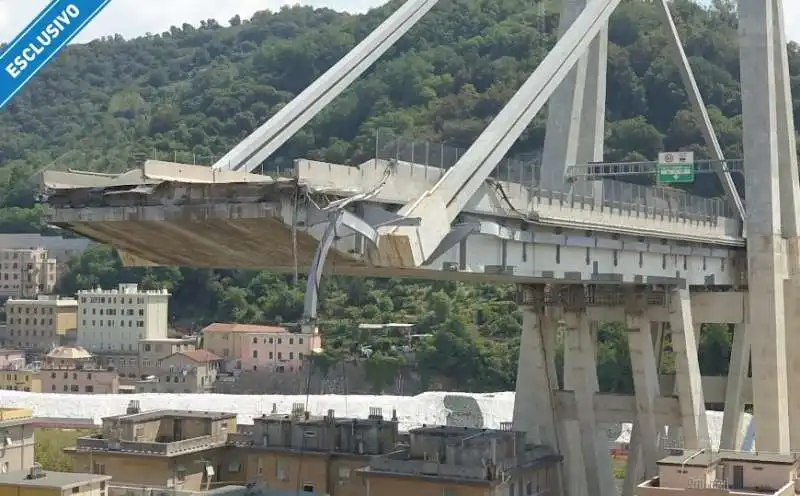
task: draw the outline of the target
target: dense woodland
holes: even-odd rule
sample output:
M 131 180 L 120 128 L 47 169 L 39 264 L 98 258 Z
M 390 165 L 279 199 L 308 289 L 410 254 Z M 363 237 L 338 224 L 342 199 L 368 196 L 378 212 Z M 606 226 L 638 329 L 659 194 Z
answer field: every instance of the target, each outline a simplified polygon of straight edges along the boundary
M 302 6 L 255 14 L 251 19 L 208 20 L 131 40 L 116 36 L 67 49 L 0 113 L 0 232 L 43 231 L 43 211 L 36 203 L 35 189 L 38 173 L 48 168 L 86 168 L 106 172 L 121 171 L 153 156 L 207 164 L 225 152 L 329 67 L 400 4 L 396 1 L 358 16 Z M 286 165 L 299 156 L 353 164 L 372 157 L 377 130 L 466 147 L 511 96 L 556 41 L 559 2 L 519 0 L 444 0 L 372 69 L 265 164 L 267 170 Z M 329 360 L 341 359 L 367 340 L 377 351 L 368 362 L 376 377 L 388 377 L 405 359 L 394 355 L 389 342 L 353 333 L 355 322 L 417 322 L 434 336 L 417 355 L 416 367 L 426 378 L 447 377 L 454 388 L 474 390 L 499 390 L 513 387 L 520 327 L 509 287 L 402 281 L 329 278 L 325 281 L 323 308 Z M 642 0 L 624 0 L 610 22 L 606 158 L 613 160 L 653 159 L 660 150 L 689 149 L 707 157 L 696 118 L 690 112 L 655 4 Z M 173 320 L 198 326 L 215 319 L 246 322 L 297 321 L 302 309 L 302 287 L 280 274 L 182 269 L 126 270 L 108 249 L 93 249 L 75 262 L 60 283 L 61 291 L 142 279 L 149 287 L 166 286 L 174 292 Z M 741 156 L 739 65 L 734 1 L 714 0 L 705 8 L 686 0 L 673 0 L 673 12 L 725 154 L 729 159 Z M 606 324 L 600 334 L 600 382 L 603 390 L 627 391 L 631 386 L 625 334 L 620 328 Z M 729 330 L 712 326 L 704 331 L 701 346 L 706 374 L 724 373 L 730 344 Z M 540 149 L 544 138 L 544 113 L 533 122 L 512 152 L 523 153 Z M 800 96 L 800 50 L 794 43 L 789 49 L 794 94 Z M 695 194 L 715 195 L 717 186 L 709 175 L 695 184 Z M 795 98 L 795 117 L 800 116 L 800 97 Z

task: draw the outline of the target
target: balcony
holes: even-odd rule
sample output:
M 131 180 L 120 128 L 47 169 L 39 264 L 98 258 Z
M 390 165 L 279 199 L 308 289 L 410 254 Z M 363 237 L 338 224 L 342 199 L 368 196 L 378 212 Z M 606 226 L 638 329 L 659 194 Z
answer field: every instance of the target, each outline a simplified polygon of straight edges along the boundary
M 91 451 L 114 452 L 143 454 L 155 456 L 173 456 L 221 446 L 227 442 L 227 432 L 222 434 L 202 436 L 174 442 L 164 443 L 152 442 L 118 441 L 103 438 L 91 437 L 78 438 L 76 445 L 76 451 Z

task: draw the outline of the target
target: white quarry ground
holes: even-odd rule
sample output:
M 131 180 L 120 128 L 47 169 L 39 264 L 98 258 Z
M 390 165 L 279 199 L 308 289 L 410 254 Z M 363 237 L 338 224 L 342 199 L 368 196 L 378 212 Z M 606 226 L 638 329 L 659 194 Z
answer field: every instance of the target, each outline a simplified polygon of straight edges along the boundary
M 231 412 L 237 414 L 239 423 L 252 424 L 252 418 L 271 413 L 274 404 L 278 413 L 289 413 L 294 403 L 305 403 L 308 399 L 308 409 L 314 415 L 323 415 L 331 408 L 338 417 L 367 417 L 370 407 L 380 407 L 385 418 L 391 418 L 392 410 L 396 410 L 401 431 L 427 424 L 440 424 L 476 427 L 499 428 L 501 423 L 511 421 L 515 393 L 507 392 L 475 394 L 440 392 L 428 392 L 413 396 L 322 395 L 256 395 L 190 394 L 127 394 L 107 395 L 32 393 L 2 390 L 0 394 L 0 407 L 24 407 L 32 409 L 35 416 L 86 419 L 92 419 L 98 425 L 103 417 L 124 413 L 130 400 L 138 400 L 142 410 L 164 409 Z M 709 432 L 714 449 L 718 448 L 722 421 L 722 412 L 708 411 Z M 752 450 L 754 435 L 751 415 L 745 413 L 743 450 Z M 611 443 L 626 444 L 630 441 L 631 424 L 623 424 L 618 438 Z

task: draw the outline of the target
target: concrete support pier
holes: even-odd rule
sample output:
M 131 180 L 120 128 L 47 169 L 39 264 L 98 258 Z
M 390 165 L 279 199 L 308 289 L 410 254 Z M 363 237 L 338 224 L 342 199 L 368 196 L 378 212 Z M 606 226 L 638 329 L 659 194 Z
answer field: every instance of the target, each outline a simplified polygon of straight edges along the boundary
M 592 42 L 587 51 L 549 99 L 548 108 L 557 111 L 548 111 L 547 129 L 543 151 L 541 175 L 539 184 L 543 188 L 558 191 L 564 190 L 567 186 L 564 179 L 567 166 L 601 160 L 603 153 L 605 114 L 608 32 L 606 26 Z M 559 22 L 559 31 L 561 37 L 585 8 L 587 0 L 565 0 Z M 586 195 L 594 193 L 597 201 L 602 200 L 601 182 L 594 186 L 595 191 L 581 191 Z
M 681 426 L 684 448 L 694 450 L 711 448 L 698 354 L 695 327 L 692 317 L 691 303 L 689 291 L 684 289 L 673 289 L 669 296 L 670 327 L 676 363 L 676 386 L 681 412 Z
M 596 351 L 597 339 L 596 328 L 588 317 L 584 288 L 580 286 L 570 286 L 564 307 L 565 338 L 564 361 L 564 388 L 574 392 L 577 415 L 577 422 L 567 422 L 575 425 L 576 429 L 567 429 L 568 451 L 578 471 L 568 467 L 570 478 L 571 496 L 615 496 L 617 492 L 614 482 L 607 438 L 604 432 L 599 428 L 594 409 L 594 396 L 599 389 L 598 385 Z
M 756 439 L 756 450 L 789 453 L 790 439 L 787 379 L 787 351 L 784 287 L 787 272 L 780 189 L 782 139 L 786 139 L 786 123 L 780 124 L 781 115 L 788 114 L 787 101 L 776 90 L 776 73 L 783 63 L 776 60 L 775 16 L 781 16 L 781 9 L 776 7 L 780 1 L 739 1 L 740 66 L 748 69 L 741 71 L 745 182 L 748 214 L 746 219 L 749 299 L 748 330 L 758 329 L 758 339 L 751 339 L 753 393 Z
M 559 449 L 560 445 L 559 426 L 555 403 L 555 392 L 559 389 L 555 361 L 556 337 L 556 321 L 549 317 L 545 303 L 545 285 L 519 285 L 517 298 L 523 317 L 522 334 L 520 344 L 520 357 L 518 367 L 516 393 L 513 416 L 514 429 L 525 431 L 531 442 L 547 444 Z
M 655 352 L 653 346 L 650 323 L 646 315 L 646 306 L 643 295 L 631 290 L 626 299 L 626 324 L 629 331 L 629 343 L 635 392 L 636 408 L 636 426 L 638 432 L 645 478 L 657 476 L 657 468 L 656 463 L 660 456 L 659 443 L 663 436 L 663 426 L 658 425 L 655 414 L 655 400 L 660 394 L 660 389 Z

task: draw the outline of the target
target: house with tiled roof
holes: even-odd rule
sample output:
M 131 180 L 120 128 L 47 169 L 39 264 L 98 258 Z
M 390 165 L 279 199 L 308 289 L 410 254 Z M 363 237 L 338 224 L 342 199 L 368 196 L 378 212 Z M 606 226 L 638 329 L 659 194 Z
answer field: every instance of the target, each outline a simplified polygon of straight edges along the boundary
M 229 372 L 246 371 L 274 371 L 280 373 L 288 373 L 301 371 L 309 356 L 322 348 L 321 338 L 319 334 L 294 332 L 287 328 L 279 326 L 230 323 L 212 323 L 202 330 L 203 348 L 221 357 L 224 363 L 224 369 Z
M 223 361 L 222 357 L 204 349 L 176 352 L 160 360 L 158 372 L 151 376 L 136 382 L 137 392 L 180 393 L 208 393 L 213 392 L 213 388 Z

